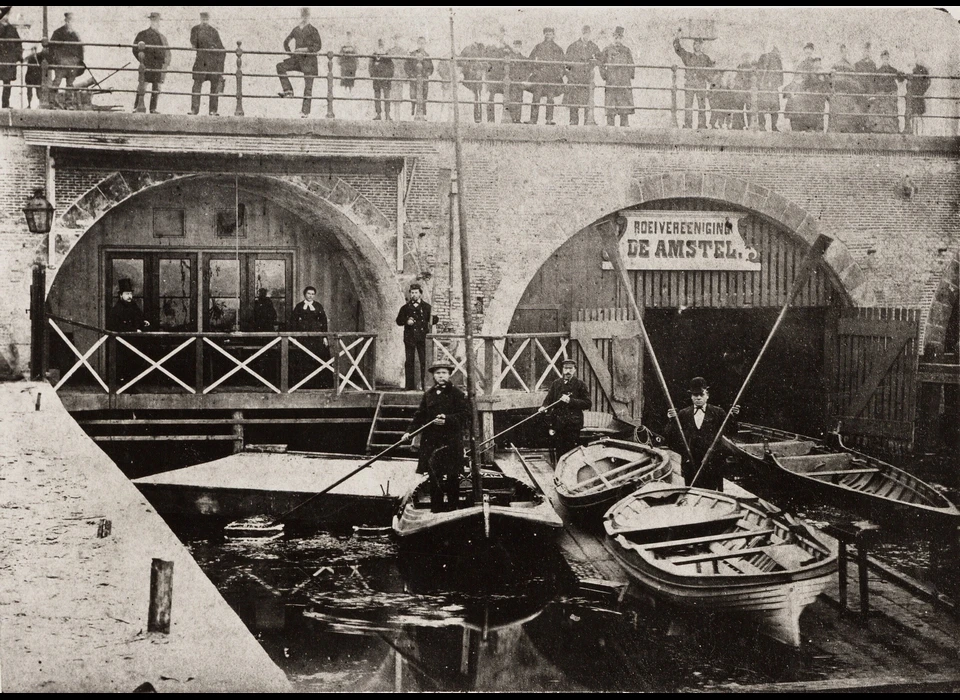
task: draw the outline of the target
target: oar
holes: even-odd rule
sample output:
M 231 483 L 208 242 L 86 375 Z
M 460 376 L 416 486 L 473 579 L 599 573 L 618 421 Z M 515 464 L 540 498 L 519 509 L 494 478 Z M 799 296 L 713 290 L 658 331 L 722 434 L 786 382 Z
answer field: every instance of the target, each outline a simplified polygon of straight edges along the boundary
M 310 503 L 320 496 L 326 494 L 334 488 L 374 463 L 385 455 L 391 450 L 400 445 L 407 440 L 402 439 L 389 446 L 373 457 L 331 484 L 293 508 L 274 519 L 273 521 L 264 527 L 264 529 L 275 527 L 283 522 L 289 515 Z M 436 418 L 409 434 L 408 439 L 413 437 L 431 425 L 437 422 Z
M 807 252 L 802 265 L 796 275 L 791 289 L 773 327 L 745 379 L 710 446 L 703 458 L 695 475 L 690 484 L 693 488 L 697 479 L 713 452 L 729 421 L 734 406 L 737 406 L 762 358 L 785 317 L 787 311 L 795 297 L 806 283 L 809 275 L 818 263 L 833 239 L 821 234 Z
M 688 457 L 692 465 L 694 461 L 690 447 L 681 425 L 666 382 L 648 334 L 646 330 L 641 311 L 635 299 L 629 279 L 623 265 L 619 250 L 619 243 L 613 247 L 614 255 L 604 251 L 620 275 L 620 280 L 626 293 L 640 327 L 642 337 L 669 407 L 674 414 L 674 420 Z
M 519 421 L 511 426 L 478 444 L 478 448 L 479 448 L 488 443 L 493 441 L 518 427 L 522 424 L 540 415 L 539 409 L 537 412 Z M 543 408 L 547 409 L 551 408 L 561 402 L 562 402 L 562 398 Z

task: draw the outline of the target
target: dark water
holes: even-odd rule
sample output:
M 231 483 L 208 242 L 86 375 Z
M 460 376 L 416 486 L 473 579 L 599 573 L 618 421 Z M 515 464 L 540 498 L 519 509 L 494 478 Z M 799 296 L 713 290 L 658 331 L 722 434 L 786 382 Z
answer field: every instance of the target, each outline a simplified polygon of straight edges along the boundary
M 305 691 L 430 691 L 434 690 L 625 691 L 670 691 L 704 689 L 724 685 L 823 678 L 832 672 L 831 660 L 812 649 L 797 651 L 780 646 L 729 619 L 676 615 L 639 602 L 622 607 L 613 600 L 579 595 L 555 551 L 511 556 L 502 552 L 455 568 L 449 561 L 409 557 L 397 550 L 388 535 L 365 537 L 344 533 L 318 533 L 310 537 L 262 543 L 230 541 L 195 533 L 183 535 L 198 562 L 277 664 L 285 670 L 297 689 Z

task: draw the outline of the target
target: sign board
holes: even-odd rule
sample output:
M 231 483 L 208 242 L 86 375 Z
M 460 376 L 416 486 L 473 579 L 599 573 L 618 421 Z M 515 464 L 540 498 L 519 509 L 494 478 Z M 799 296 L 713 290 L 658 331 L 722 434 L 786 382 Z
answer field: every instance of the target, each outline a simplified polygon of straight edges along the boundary
M 624 212 L 619 220 L 621 229 L 620 252 L 626 270 L 760 271 L 760 253 L 746 245 L 738 226 L 740 219 L 747 214 L 737 212 L 677 211 L 650 211 Z M 604 260 L 602 269 L 612 269 L 612 265 Z

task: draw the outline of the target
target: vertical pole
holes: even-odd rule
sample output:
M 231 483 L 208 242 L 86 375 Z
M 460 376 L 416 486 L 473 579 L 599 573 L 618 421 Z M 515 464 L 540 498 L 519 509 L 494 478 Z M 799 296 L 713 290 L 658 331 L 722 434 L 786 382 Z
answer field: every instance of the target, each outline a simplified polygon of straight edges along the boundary
M 470 427 L 469 440 L 474 503 L 479 503 L 482 499 L 482 493 L 477 444 L 477 431 L 479 427 L 479 417 L 477 409 L 474 369 L 472 317 L 469 301 L 471 297 L 469 244 L 466 223 L 466 214 L 462 193 L 463 183 L 462 146 L 459 127 L 459 111 L 457 90 L 453 90 L 455 156 L 457 176 L 459 182 L 460 192 L 458 198 L 458 220 L 460 232 L 461 276 L 463 304 L 464 333 L 466 345 L 465 363 L 468 400 L 470 407 Z M 450 36 L 452 64 L 451 81 L 455 80 L 458 71 L 456 58 L 455 43 L 454 16 L 451 9 L 450 22 Z
M 236 99 L 235 116 L 244 116 L 243 101 L 243 84 L 242 61 L 243 50 L 241 41 L 237 41 L 236 54 Z M 239 231 L 239 221 L 237 227 Z
M 751 69 L 750 76 L 751 91 L 750 112 L 750 122 L 748 126 L 752 130 L 762 130 L 762 126 L 760 123 L 759 107 L 758 103 L 759 79 L 757 72 Z
M 333 379 L 334 387 L 338 396 L 346 386 L 345 381 L 342 385 L 340 381 L 341 374 L 340 369 L 339 334 L 334 334 L 330 349 L 333 360 L 332 364 L 333 370 Z
M 238 410 L 233 412 L 232 416 L 233 422 L 233 434 L 234 438 L 233 445 L 233 452 L 234 454 L 242 452 L 244 447 L 244 428 L 242 423 L 243 417 L 242 411 Z
M 455 208 L 457 204 L 458 194 L 458 185 L 456 173 L 451 174 L 449 201 L 449 227 L 448 250 L 448 300 L 449 312 L 451 319 L 453 314 L 455 279 L 456 243 L 455 219 L 456 213 Z
M 172 602 L 173 562 L 154 558 L 151 565 L 150 594 L 148 617 L 148 632 L 158 632 L 169 635 L 170 629 Z
M 846 610 L 847 604 L 848 576 L 848 558 L 847 547 L 844 541 L 838 540 L 838 583 L 839 589 L 838 594 L 841 610 Z
M 869 612 L 869 593 L 868 580 L 869 582 L 867 555 L 867 546 L 861 541 L 857 541 L 858 578 L 860 597 L 860 610 L 862 615 L 867 615 Z
M 491 439 L 495 435 L 494 418 L 494 413 L 491 411 L 482 411 L 481 416 L 482 430 L 481 437 L 486 445 L 483 451 L 484 455 L 490 457 L 495 453 L 496 443 Z
M 288 393 L 290 385 L 289 376 L 289 337 L 284 335 L 281 339 L 281 355 L 280 378 L 280 388 L 282 393 Z
M 396 202 L 397 239 L 396 244 L 396 268 L 398 272 L 403 272 L 404 266 L 404 234 L 406 219 L 405 199 L 407 175 L 407 161 L 404 157 L 396 179 L 396 189 L 397 191 Z M 398 105 L 397 110 L 401 110 Z
M 595 59 L 590 58 L 588 68 L 588 74 L 587 97 L 585 109 L 585 119 L 584 123 L 587 125 L 596 125 L 594 112 L 595 94 L 595 71 L 596 63 Z
M 417 59 L 416 92 L 415 114 L 414 118 L 416 122 L 425 120 L 425 112 L 426 106 L 424 100 L 424 70 L 422 57 Z M 451 79 L 452 88 L 456 90 L 455 74 Z
M 198 394 L 202 394 L 204 387 L 204 349 L 205 343 L 201 335 L 198 334 L 195 339 L 196 347 L 195 383 L 195 389 Z
M 45 294 L 45 268 L 39 264 L 35 264 L 32 271 L 30 315 L 31 323 L 31 345 L 30 376 L 33 381 L 43 380 L 44 329 L 47 323 L 44 306 Z
M 678 68 L 675 64 L 671 66 L 671 113 L 675 128 L 679 128 L 678 116 L 677 112 L 678 108 Z
M 46 35 L 46 31 L 44 31 L 44 36 L 41 42 L 43 59 L 41 61 L 41 85 L 39 98 L 40 108 L 45 109 L 50 107 L 50 92 L 51 84 L 50 80 L 49 41 Z
M 502 112 L 501 123 L 506 123 L 513 120 L 512 116 L 513 112 L 510 102 L 511 86 L 511 61 L 508 57 L 504 66 L 503 99 L 503 108 Z
M 330 119 L 335 118 L 334 107 L 334 71 L 333 64 L 334 54 L 332 51 L 327 53 L 327 73 L 326 77 L 327 91 L 327 109 L 326 118 Z

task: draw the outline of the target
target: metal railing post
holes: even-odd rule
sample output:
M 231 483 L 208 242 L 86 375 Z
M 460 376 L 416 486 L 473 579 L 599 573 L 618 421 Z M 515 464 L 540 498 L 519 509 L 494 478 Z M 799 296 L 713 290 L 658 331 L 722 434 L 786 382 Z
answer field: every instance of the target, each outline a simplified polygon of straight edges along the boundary
M 587 97 L 585 109 L 585 125 L 596 125 L 594 110 L 595 96 L 595 75 L 596 61 L 592 57 L 588 63 L 588 72 Z
M 49 42 L 46 37 L 41 41 L 43 58 L 41 61 L 41 85 L 39 97 L 40 108 L 46 109 L 50 107 L 50 81 Z
M 334 105 L 334 70 L 333 66 L 334 54 L 332 51 L 327 53 L 327 72 L 326 76 L 327 94 L 327 109 L 326 118 L 331 119 L 335 118 Z
M 671 113 L 675 128 L 679 128 L 678 116 L 677 112 L 678 108 L 678 68 L 676 64 L 671 65 Z
M 138 60 L 139 64 L 138 71 L 138 82 L 135 112 L 142 113 L 146 112 L 145 77 L 145 42 L 138 42 Z
M 236 99 L 235 116 L 244 116 L 243 101 L 243 84 L 242 61 L 243 50 L 241 41 L 237 41 L 236 56 Z
M 830 75 L 829 92 L 827 103 L 829 106 L 827 113 L 824 118 L 824 132 L 829 132 L 831 124 L 834 120 L 836 101 L 836 75 L 834 71 L 830 71 Z M 835 129 L 836 124 L 833 124 Z
M 425 121 L 425 109 L 423 87 L 424 87 L 423 62 L 422 56 L 417 61 L 416 89 L 415 90 L 416 95 L 414 121 Z
M 750 77 L 751 97 L 749 115 L 750 123 L 747 125 L 750 130 L 763 130 L 760 124 L 759 103 L 759 78 L 756 71 L 751 70 Z
M 501 122 L 513 121 L 513 111 L 510 105 L 511 85 L 511 62 L 508 58 L 504 66 L 503 93 L 503 110 Z

